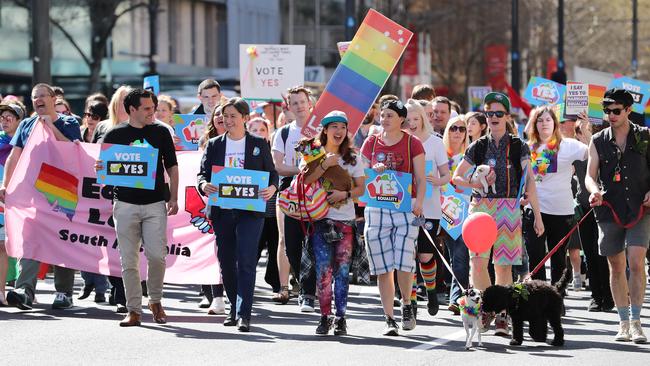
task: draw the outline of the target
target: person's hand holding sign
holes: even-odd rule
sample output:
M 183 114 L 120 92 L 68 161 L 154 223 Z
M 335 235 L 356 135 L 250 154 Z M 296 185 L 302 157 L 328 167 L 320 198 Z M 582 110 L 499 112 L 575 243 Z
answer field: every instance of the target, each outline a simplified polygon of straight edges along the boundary
M 265 200 L 263 201 L 268 201 L 274 195 L 277 190 L 277 188 L 273 185 L 270 186 L 259 191 L 259 195 Z
M 210 195 L 218 192 L 218 187 L 208 182 L 205 182 L 202 188 L 206 195 Z

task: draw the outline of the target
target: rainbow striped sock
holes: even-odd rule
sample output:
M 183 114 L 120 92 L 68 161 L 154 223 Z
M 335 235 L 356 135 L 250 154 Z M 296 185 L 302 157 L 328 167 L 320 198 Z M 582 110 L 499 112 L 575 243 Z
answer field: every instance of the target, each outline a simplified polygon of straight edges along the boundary
M 429 262 L 425 263 L 420 262 L 420 269 L 423 280 L 424 279 L 427 292 L 436 290 L 436 284 L 437 264 L 435 258 L 432 258 Z
M 414 274 L 413 279 L 412 289 L 411 294 L 411 302 L 416 302 L 417 300 L 417 274 Z

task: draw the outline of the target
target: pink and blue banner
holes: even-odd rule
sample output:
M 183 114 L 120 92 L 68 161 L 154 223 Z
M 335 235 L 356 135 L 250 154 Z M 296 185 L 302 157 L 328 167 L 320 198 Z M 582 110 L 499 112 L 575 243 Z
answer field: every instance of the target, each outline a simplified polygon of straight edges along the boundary
M 13 174 L 6 196 L 7 251 L 10 256 L 29 258 L 54 265 L 107 275 L 121 276 L 121 267 L 112 214 L 112 186 L 98 184 L 94 165 L 100 154 L 101 145 L 55 141 L 52 133 L 40 124 L 36 124 Z M 179 195 L 178 199 L 179 213 L 168 217 L 167 269 L 164 282 L 180 284 L 217 284 L 220 280 L 214 235 L 210 224 L 205 217 L 206 200 L 197 192 L 195 185 L 201 157 L 199 152 L 177 152 L 180 174 Z M 140 260 L 141 277 L 146 278 L 146 260 L 142 252 Z

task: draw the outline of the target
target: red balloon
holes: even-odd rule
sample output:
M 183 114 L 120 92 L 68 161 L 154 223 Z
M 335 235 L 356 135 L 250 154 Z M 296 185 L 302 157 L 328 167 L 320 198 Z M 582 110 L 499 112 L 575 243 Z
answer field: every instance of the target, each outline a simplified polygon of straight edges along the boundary
M 497 235 L 497 226 L 493 217 L 486 213 L 482 212 L 476 212 L 469 215 L 462 225 L 462 236 L 465 243 L 470 252 L 477 253 L 482 253 L 488 251 L 496 241 Z

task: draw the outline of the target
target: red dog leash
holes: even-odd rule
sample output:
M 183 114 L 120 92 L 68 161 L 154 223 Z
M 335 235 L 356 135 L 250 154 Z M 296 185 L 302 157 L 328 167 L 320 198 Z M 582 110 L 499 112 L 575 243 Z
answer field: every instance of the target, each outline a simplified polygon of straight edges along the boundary
M 579 228 L 579 227 L 590 213 L 594 210 L 593 206 L 570 231 L 558 243 L 538 264 L 528 275 L 525 280 L 531 279 L 544 265 L 547 260 L 567 241 L 575 230 Z M 642 219 L 645 212 L 645 207 L 642 205 L 637 216 L 633 221 L 627 224 L 623 224 L 620 218 L 614 210 L 612 205 L 608 202 L 603 200 L 602 204 L 609 208 L 613 215 L 615 223 L 621 227 L 628 229 L 634 226 Z

